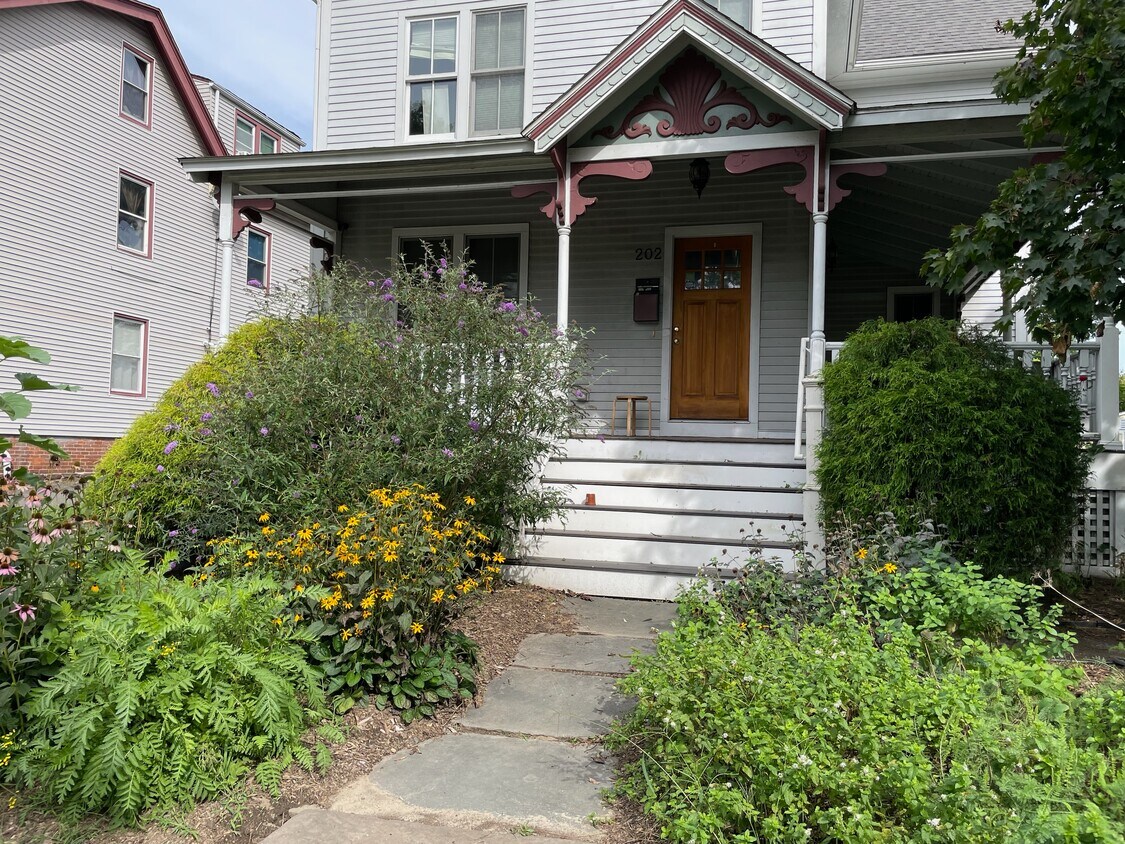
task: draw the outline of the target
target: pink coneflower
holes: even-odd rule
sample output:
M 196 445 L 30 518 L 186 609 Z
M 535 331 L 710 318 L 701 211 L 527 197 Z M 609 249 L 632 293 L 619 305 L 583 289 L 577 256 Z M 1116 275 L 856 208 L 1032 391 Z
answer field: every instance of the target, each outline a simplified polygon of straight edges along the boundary
M 19 570 L 17 567 L 9 565 L 5 565 L 0 568 L 0 576 L 11 576 L 17 574 Z
M 44 527 L 43 529 L 32 531 L 30 537 L 31 542 L 38 545 L 46 545 L 51 543 L 54 538 L 51 532 L 49 532 Z
M 0 565 L 9 566 L 19 559 L 19 554 L 17 550 L 10 547 L 4 547 L 0 552 Z
M 115 542 L 107 544 L 106 549 L 111 552 L 116 553 L 121 551 L 121 546 Z
M 31 532 L 42 531 L 46 532 L 45 529 L 46 524 L 43 518 L 36 516 L 27 522 L 28 530 Z
M 36 607 L 29 605 L 14 604 L 9 612 L 12 614 L 17 614 L 22 622 L 26 622 L 35 619 Z

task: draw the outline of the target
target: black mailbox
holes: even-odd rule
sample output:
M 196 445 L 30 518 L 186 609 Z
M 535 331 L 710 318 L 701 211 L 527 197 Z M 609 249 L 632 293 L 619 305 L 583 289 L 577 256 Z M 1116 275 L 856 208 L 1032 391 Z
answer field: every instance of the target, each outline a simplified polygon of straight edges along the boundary
M 633 320 L 638 323 L 655 323 L 660 321 L 660 278 L 644 278 L 635 280 L 635 287 L 633 307 Z

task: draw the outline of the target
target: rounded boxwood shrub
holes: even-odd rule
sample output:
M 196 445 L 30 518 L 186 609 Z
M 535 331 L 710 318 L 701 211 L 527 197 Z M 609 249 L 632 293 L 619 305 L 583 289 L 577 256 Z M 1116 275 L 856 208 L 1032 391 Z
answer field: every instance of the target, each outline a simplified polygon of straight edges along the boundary
M 965 558 L 974 560 L 991 573 L 1024 573 L 1058 564 L 1078 515 L 1092 454 L 1082 445 L 1082 417 L 1072 397 L 1055 383 L 1018 364 L 1000 341 L 938 318 L 905 323 L 868 322 L 850 336 L 837 361 L 825 367 L 824 385 L 828 424 L 818 452 L 823 515 L 828 532 L 848 525 L 874 523 L 882 513 L 892 513 L 904 525 L 930 520 L 945 527 Z

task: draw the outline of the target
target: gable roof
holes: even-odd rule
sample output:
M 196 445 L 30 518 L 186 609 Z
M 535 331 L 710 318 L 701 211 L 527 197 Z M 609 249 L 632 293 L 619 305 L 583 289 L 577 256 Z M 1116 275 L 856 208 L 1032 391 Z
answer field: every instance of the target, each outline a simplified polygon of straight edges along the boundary
M 813 125 L 838 130 L 856 105 L 850 98 L 760 38 L 748 32 L 701 0 L 670 0 L 612 52 L 524 129 L 524 134 L 535 142 L 536 153 L 549 150 L 607 99 L 640 83 L 672 52 L 690 44 L 767 95 L 787 105 Z
M 217 90 L 239 110 L 273 130 L 283 135 L 297 146 L 303 147 L 307 144 L 301 136 L 227 88 L 208 77 L 192 73 L 191 76 L 199 91 L 198 83 L 202 83 L 209 91 Z
M 23 7 L 53 5 L 61 3 L 78 2 L 132 19 L 149 27 L 169 77 L 184 105 L 207 154 L 211 156 L 223 156 L 228 154 L 217 128 L 212 121 L 192 80 L 191 75 L 160 9 L 135 0 L 0 0 L 0 10 Z

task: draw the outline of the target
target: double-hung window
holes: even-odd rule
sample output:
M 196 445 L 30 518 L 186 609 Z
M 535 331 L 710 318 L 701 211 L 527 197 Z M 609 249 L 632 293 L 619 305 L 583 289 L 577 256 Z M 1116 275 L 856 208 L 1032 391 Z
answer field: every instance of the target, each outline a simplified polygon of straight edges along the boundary
M 236 116 L 235 135 L 235 153 L 239 155 L 256 154 L 272 154 L 278 152 L 280 147 L 279 138 L 257 123 L 239 114 Z
M 246 279 L 246 285 L 264 290 L 269 290 L 270 234 L 251 228 L 247 232 L 247 256 Z
M 525 73 L 525 9 L 518 8 L 495 11 L 477 12 L 473 19 L 474 32 L 472 70 L 472 134 L 500 134 L 518 131 L 523 124 Z
M 437 135 L 451 135 L 455 132 L 457 109 L 457 77 L 458 17 L 449 17 L 410 20 L 407 66 L 409 103 L 408 132 L 410 136 Z
M 119 198 L 117 232 L 117 243 L 119 248 L 147 256 L 151 254 L 152 184 L 121 172 L 119 176 Z
M 748 31 L 751 27 L 751 0 L 706 0 L 709 4 L 715 7 L 725 15 L 738 23 Z
M 125 44 L 122 50 L 120 112 L 121 116 L 145 125 L 150 126 L 153 62 L 152 58 Z
M 110 391 L 117 394 L 140 396 L 145 394 L 145 382 L 148 335 L 148 321 L 114 314 L 113 322 L 111 358 Z
M 526 223 L 507 226 L 466 226 L 453 230 L 396 229 L 392 233 L 394 255 L 402 257 L 407 267 L 412 268 L 423 263 L 428 249 L 436 259 L 447 253 L 455 256 L 464 254 L 472 264 L 471 271 L 485 288 L 502 287 L 506 299 L 517 300 L 526 296 L 528 261 L 528 238 L 529 228 Z

